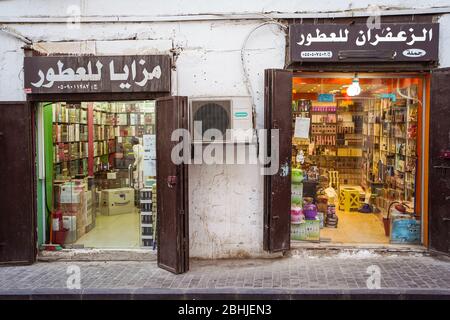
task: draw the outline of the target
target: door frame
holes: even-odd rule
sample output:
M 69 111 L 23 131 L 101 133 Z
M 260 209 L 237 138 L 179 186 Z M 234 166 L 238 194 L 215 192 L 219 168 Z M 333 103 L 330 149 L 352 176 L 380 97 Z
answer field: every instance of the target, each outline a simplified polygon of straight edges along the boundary
M 429 176 L 429 164 L 428 160 L 429 146 L 429 136 L 430 86 L 430 76 L 432 71 L 436 70 L 429 66 L 422 65 L 418 66 L 409 64 L 407 65 L 394 65 L 367 64 L 359 69 L 357 65 L 331 65 L 316 63 L 303 65 L 292 65 L 293 69 L 289 68 L 284 69 L 292 71 L 292 78 L 297 77 L 313 77 L 320 78 L 335 77 L 344 74 L 351 74 L 357 72 L 368 78 L 384 75 L 386 77 L 421 77 L 423 80 L 423 100 L 422 111 L 420 118 L 422 122 L 420 134 L 420 144 L 421 154 L 419 158 L 420 162 L 416 176 L 416 185 L 418 185 L 421 195 L 420 197 L 415 197 L 416 205 L 418 202 L 421 209 L 421 245 L 425 246 L 429 249 L 429 214 L 428 209 L 429 205 L 428 200 L 428 181 L 426 180 Z M 264 201 L 264 207 L 266 211 L 267 204 Z
M 38 104 L 46 102 L 87 102 L 116 101 L 127 101 L 150 100 L 155 100 L 158 98 L 167 96 L 167 93 L 152 92 L 110 93 L 105 92 L 101 93 L 72 93 L 50 94 L 27 94 L 27 100 L 26 102 L 31 108 L 33 122 L 32 127 L 33 135 L 32 133 L 33 145 L 35 147 L 37 143 L 37 127 L 35 123 Z M 38 180 L 36 176 L 36 171 L 33 171 L 34 182 L 33 205 L 34 211 L 33 215 L 36 221 L 39 211 L 37 199 L 37 192 Z M 38 231 L 36 222 L 36 235 L 35 239 L 36 247 L 36 253 L 40 252 L 38 247 L 37 249 L 37 244 L 38 240 L 37 235 Z M 38 162 L 38 156 L 36 151 L 33 160 Z M 117 248 L 121 250 L 127 250 L 122 248 Z M 75 250 L 69 248 L 66 250 Z M 49 230 L 45 229 L 45 233 Z

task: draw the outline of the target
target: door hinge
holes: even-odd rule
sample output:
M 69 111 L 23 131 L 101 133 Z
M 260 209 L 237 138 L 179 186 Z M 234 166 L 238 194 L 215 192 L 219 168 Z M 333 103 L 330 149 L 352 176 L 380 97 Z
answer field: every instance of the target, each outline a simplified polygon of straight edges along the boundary
M 180 215 L 184 215 L 184 213 L 185 213 L 183 209 L 180 209 L 179 212 Z

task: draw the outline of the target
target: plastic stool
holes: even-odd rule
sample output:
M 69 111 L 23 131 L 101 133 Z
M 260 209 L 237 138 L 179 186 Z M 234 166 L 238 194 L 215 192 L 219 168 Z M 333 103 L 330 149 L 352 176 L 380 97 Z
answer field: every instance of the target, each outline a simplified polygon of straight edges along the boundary
M 343 188 L 340 190 L 339 203 L 339 209 L 348 212 L 346 211 L 358 210 L 360 206 L 359 194 L 358 190 L 351 188 Z

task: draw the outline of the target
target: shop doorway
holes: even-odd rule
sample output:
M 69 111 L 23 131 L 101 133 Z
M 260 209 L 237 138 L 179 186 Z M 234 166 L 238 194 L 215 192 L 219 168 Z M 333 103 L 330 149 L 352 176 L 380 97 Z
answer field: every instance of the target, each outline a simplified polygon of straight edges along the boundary
M 156 185 L 156 145 L 155 100 L 136 101 L 61 102 L 49 103 L 40 103 L 37 111 L 40 116 L 38 143 L 43 143 L 38 158 L 45 177 L 45 186 L 41 201 L 45 204 L 46 214 L 47 235 L 49 242 L 62 245 L 67 248 L 120 248 L 129 249 L 142 248 L 155 249 L 156 245 L 155 219 L 157 210 Z
M 272 129 L 279 129 L 279 147 L 280 169 L 287 165 L 291 168 L 290 175 L 285 175 L 281 169 L 276 175 L 265 177 L 265 249 L 271 251 L 288 250 L 292 241 L 338 244 L 421 244 L 423 240 L 422 174 L 423 170 L 422 146 L 423 138 L 423 114 L 426 89 L 425 77 L 413 74 L 316 73 L 312 72 L 293 73 L 287 70 L 266 70 L 266 127 L 269 131 L 268 138 Z M 286 230 L 290 230 L 290 236 L 288 240 Z M 290 145 L 290 150 L 284 147 Z
M 386 244 L 390 243 L 421 244 L 421 227 L 420 190 L 417 183 L 418 169 L 421 163 L 420 152 L 421 115 L 424 98 L 424 82 L 422 77 L 411 75 L 368 75 L 355 73 L 351 74 L 294 75 L 292 90 L 293 130 L 292 141 L 291 238 L 297 240 L 309 240 L 336 243 Z
M 179 141 L 172 141 L 172 132 L 177 129 L 187 129 L 187 97 L 171 97 L 149 100 L 39 103 L 37 110 L 38 153 L 38 167 L 43 176 L 40 204 L 45 214 L 41 216 L 48 243 L 60 245 L 67 248 L 128 249 L 140 248 L 158 251 L 158 266 L 174 273 L 186 272 L 189 267 L 188 238 L 188 172 L 186 163 L 174 163 L 171 158 L 172 148 Z

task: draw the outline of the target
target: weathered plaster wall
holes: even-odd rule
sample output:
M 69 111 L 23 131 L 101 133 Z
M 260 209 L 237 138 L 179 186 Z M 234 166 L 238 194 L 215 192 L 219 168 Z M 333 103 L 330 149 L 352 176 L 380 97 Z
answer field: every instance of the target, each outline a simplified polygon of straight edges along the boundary
M 370 5 L 375 5 L 389 9 L 406 8 L 426 8 L 448 6 L 449 0 L 389 0 L 319 0 L 312 1 L 296 0 L 232 0 L 222 1 L 198 0 L 194 2 L 182 0 L 148 1 L 133 0 L 123 1 L 99 0 L 67 0 L 63 1 L 57 0 L 8 0 L 2 2 L 0 16 L 17 16 L 20 9 L 21 16 L 64 17 L 72 4 L 80 7 L 82 15 L 95 16 L 138 16 L 147 15 L 156 16 L 202 14 L 250 13 L 285 12 L 333 12 L 347 10 L 357 11 L 366 9 Z
M 83 25 L 80 30 L 68 30 L 60 25 L 44 25 L 39 28 L 29 25 L 12 25 L 16 30 L 35 41 L 42 41 L 39 45 L 40 50 L 49 52 L 95 54 L 101 55 L 116 54 L 169 53 L 170 49 L 175 48 L 179 50 L 173 81 L 173 94 L 192 96 L 249 96 L 244 83 L 241 62 L 241 46 L 248 33 L 263 21 L 214 21 L 212 22 L 195 22 L 124 25 L 118 24 L 109 25 L 91 24 L 87 27 Z M 262 178 L 257 165 L 191 165 L 190 170 L 190 254 L 194 257 L 217 257 L 257 255 L 262 254 L 262 234 L 263 228 L 262 205 Z M 284 60 L 285 36 L 278 26 L 267 25 L 255 31 L 249 40 L 246 52 L 247 65 L 250 73 L 257 107 L 258 123 L 262 124 L 263 98 L 263 73 L 265 68 L 283 68 Z M 2 33 L 0 37 L 8 39 L 7 46 L 11 57 L 6 56 L 1 61 L 1 82 L 9 89 L 0 91 L 0 100 L 25 100 L 23 90 L 22 55 L 21 42 Z M 125 39 L 133 37 L 137 39 L 114 41 L 109 39 Z M 6 77 L 6 73 L 12 76 Z
M 49 52 L 107 54 L 167 53 L 173 48 L 179 53 L 176 62 L 176 70 L 173 75 L 173 94 L 192 96 L 248 96 L 244 81 L 240 57 L 242 44 L 246 35 L 265 20 L 229 20 L 223 21 L 112 23 L 96 23 L 82 24 L 80 29 L 67 29 L 65 23 L 44 23 L 40 24 L 12 23 L 7 24 Z M 262 203 L 263 180 L 257 165 L 191 165 L 190 170 L 190 254 L 194 257 L 215 258 L 220 257 L 262 255 L 263 212 Z M 169 15 L 223 13 L 237 12 L 242 13 L 276 11 L 284 12 L 331 11 L 366 8 L 368 4 L 388 4 L 393 7 L 412 8 L 450 5 L 450 0 L 430 1 L 329 1 L 228 1 L 215 4 L 211 1 L 200 1 L 194 6 L 192 2 L 167 0 L 156 6 L 151 2 L 145 2 L 77 1 L 49 1 L 0 1 L 0 18 L 5 17 L 11 20 L 20 15 L 24 16 L 45 17 L 66 16 L 67 5 L 71 3 L 80 5 L 82 15 L 99 17 L 119 15 Z M 263 124 L 263 73 L 266 68 L 284 68 L 285 36 L 278 26 L 269 25 L 256 30 L 249 40 L 245 56 L 251 81 L 255 94 L 258 128 Z M 23 59 L 22 41 L 0 31 L 0 101 L 24 100 L 22 67 Z M 441 65 L 450 67 L 450 14 L 441 17 L 440 52 Z

